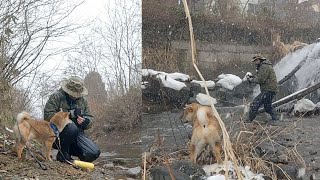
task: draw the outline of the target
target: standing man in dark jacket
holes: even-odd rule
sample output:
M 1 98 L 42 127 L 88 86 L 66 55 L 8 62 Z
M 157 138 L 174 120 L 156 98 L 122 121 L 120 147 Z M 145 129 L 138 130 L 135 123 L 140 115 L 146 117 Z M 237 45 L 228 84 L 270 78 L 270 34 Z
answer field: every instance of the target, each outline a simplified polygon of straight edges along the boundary
M 253 101 L 250 106 L 249 116 L 246 122 L 251 122 L 254 120 L 261 105 L 264 105 L 264 108 L 267 113 L 271 115 L 272 121 L 271 119 L 271 124 L 278 120 L 276 113 L 273 107 L 272 106 L 272 100 L 278 91 L 278 87 L 276 75 L 271 62 L 261 55 L 256 55 L 255 57 L 254 55 L 252 62 L 254 62 L 256 66 L 257 75 L 255 76 L 250 76 L 249 74 L 247 78 L 250 83 L 256 83 L 260 85 L 260 88 L 261 92 Z
M 45 106 L 44 111 L 44 119 L 49 121 L 53 115 L 57 112 L 62 110 L 70 113 L 70 118 L 73 122 L 65 127 L 59 135 L 60 139 L 60 143 L 61 149 L 60 149 L 58 140 L 54 143 L 53 147 L 59 150 L 57 156 L 57 160 L 61 162 L 66 162 L 74 160 L 70 156 L 77 156 L 81 161 L 91 162 L 98 158 L 100 154 L 100 151 L 97 145 L 96 145 L 89 139 L 84 135 L 84 130 L 90 128 L 93 122 L 93 116 L 91 116 L 87 101 L 84 97 L 88 94 L 87 90 L 84 86 L 82 79 L 75 76 L 73 76 L 68 79 L 62 82 L 61 88 L 50 96 Z

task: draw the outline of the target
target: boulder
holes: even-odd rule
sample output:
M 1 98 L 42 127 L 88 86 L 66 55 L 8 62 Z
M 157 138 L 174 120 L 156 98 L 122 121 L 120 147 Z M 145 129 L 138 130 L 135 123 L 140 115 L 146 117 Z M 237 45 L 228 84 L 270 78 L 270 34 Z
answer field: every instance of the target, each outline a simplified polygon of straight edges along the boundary
M 140 166 L 137 167 L 128 169 L 127 171 L 127 175 L 130 177 L 138 177 L 140 174 L 142 170 Z

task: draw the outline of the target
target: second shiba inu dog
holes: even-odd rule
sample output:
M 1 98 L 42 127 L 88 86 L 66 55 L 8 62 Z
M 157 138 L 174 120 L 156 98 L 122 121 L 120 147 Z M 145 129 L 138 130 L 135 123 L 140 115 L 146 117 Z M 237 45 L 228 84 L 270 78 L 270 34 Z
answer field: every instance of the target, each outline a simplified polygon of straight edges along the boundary
M 203 149 L 205 145 L 210 145 L 209 146 L 214 153 L 218 164 L 222 162 L 221 155 L 221 137 L 220 139 L 221 129 L 219 123 L 217 119 L 214 115 L 210 106 L 203 106 L 196 103 L 191 103 L 193 104 L 187 105 L 183 113 L 180 118 L 182 118 L 184 122 L 193 122 L 193 128 L 190 146 L 190 158 L 192 162 L 196 163 L 198 155 L 200 154 Z

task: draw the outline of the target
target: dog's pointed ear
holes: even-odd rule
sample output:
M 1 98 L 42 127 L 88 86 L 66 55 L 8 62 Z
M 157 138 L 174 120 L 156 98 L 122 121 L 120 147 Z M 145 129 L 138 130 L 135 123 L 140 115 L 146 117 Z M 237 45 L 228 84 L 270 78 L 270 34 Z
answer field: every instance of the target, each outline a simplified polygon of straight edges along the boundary
M 60 112 L 63 112 L 63 110 L 64 109 L 60 108 Z

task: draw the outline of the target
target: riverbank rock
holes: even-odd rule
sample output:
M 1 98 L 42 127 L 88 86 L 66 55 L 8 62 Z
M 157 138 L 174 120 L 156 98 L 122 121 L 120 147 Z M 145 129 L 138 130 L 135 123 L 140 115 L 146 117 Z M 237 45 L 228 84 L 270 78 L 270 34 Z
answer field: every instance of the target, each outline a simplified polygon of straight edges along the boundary
M 284 173 L 284 172 L 292 179 L 302 179 L 305 173 L 305 169 L 304 168 L 300 168 L 296 166 L 292 165 L 290 165 L 280 164 L 279 167 L 281 168 L 276 167 L 276 174 L 278 179 L 287 179 L 287 178 Z
M 140 166 L 137 167 L 128 169 L 127 174 L 129 177 L 138 177 L 140 174 L 142 170 Z

